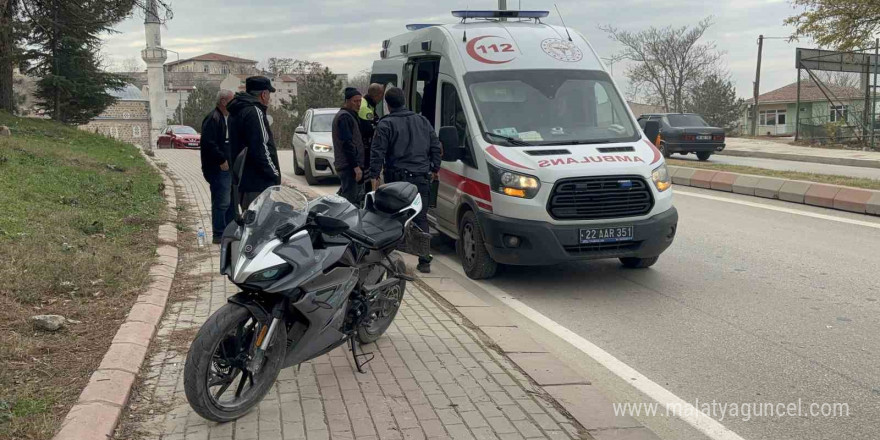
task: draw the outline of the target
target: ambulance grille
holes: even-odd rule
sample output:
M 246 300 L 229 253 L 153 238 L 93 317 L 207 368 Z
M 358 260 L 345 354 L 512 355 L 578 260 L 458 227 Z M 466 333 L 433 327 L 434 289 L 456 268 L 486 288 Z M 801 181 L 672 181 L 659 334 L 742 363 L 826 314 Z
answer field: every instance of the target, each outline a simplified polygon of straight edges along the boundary
M 561 180 L 555 184 L 548 202 L 548 212 L 554 219 L 563 220 L 587 220 L 632 217 L 646 215 L 651 211 L 654 202 L 651 190 L 646 181 L 641 176 L 602 176 L 574 178 Z

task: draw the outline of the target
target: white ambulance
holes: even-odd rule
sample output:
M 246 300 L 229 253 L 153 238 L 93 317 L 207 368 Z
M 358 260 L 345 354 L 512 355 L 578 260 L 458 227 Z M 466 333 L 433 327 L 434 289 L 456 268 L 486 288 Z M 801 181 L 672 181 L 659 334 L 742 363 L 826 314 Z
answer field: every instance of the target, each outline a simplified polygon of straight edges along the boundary
M 431 121 L 445 147 L 436 204 L 428 215 L 432 226 L 457 241 L 457 252 L 467 276 L 476 279 L 492 277 L 498 265 L 544 265 L 583 259 L 618 258 L 626 268 L 649 268 L 675 238 L 678 216 L 673 204 L 671 182 L 663 157 L 643 133 L 612 80 L 587 40 L 576 31 L 542 23 L 547 11 L 502 11 L 452 11 L 461 22 L 451 25 L 409 25 L 409 32 L 384 41 L 380 59 L 373 64 L 371 81 L 404 88 L 408 107 Z

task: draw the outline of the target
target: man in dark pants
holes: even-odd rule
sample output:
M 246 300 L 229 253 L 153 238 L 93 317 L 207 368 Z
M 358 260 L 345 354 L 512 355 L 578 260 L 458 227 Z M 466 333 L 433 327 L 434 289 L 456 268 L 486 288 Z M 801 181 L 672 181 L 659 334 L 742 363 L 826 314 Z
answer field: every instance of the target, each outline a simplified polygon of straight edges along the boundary
M 425 233 L 429 232 L 427 213 L 429 202 L 431 198 L 431 182 L 435 179 L 440 168 L 442 151 L 440 142 L 430 122 L 424 117 L 405 108 L 405 98 L 402 89 L 392 87 L 385 93 L 385 100 L 391 112 L 379 121 L 374 134 L 371 147 L 370 170 L 374 188 L 378 185 L 378 176 L 384 165 L 384 178 L 386 183 L 404 181 L 416 185 L 422 198 L 422 209 L 413 221 Z M 431 255 L 419 256 L 418 271 L 430 274 Z
M 231 200 L 232 194 L 231 190 L 230 159 L 231 152 L 229 143 L 227 119 L 229 114 L 226 107 L 234 94 L 228 90 L 220 90 L 217 95 L 216 107 L 204 118 L 201 128 L 200 152 L 203 176 L 209 184 L 211 194 L 213 243 L 218 244 L 226 227 L 234 218 L 236 209 Z
M 244 167 L 238 182 L 238 189 L 242 211 L 247 210 L 250 204 L 268 187 L 281 184 L 281 174 L 275 145 L 267 114 L 267 106 L 275 89 L 268 78 L 261 76 L 254 76 L 246 79 L 246 91 L 237 93 L 228 106 L 230 116 L 229 121 L 231 151 L 234 162 L 244 160 Z
M 342 107 L 335 117 L 332 124 L 332 132 L 334 156 L 334 164 L 341 183 L 338 194 L 359 207 L 362 202 L 360 195 L 361 191 L 360 183 L 363 178 L 363 170 L 361 166 L 365 163 L 363 139 L 359 127 L 358 113 L 362 102 L 362 95 L 357 89 L 351 87 L 344 89 L 345 99 Z

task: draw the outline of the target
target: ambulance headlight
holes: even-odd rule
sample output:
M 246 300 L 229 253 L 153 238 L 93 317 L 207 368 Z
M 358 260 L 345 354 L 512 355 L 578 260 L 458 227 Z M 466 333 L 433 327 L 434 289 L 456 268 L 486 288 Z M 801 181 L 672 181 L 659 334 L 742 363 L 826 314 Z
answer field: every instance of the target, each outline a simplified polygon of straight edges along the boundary
M 652 179 L 655 186 L 660 193 L 668 189 L 672 186 L 672 182 L 668 170 L 667 166 L 664 162 L 662 165 L 653 170 L 652 175 Z
M 536 177 L 507 170 L 488 165 L 490 180 L 490 184 L 492 191 L 509 196 L 528 199 L 534 198 L 537 194 L 540 188 L 540 182 Z

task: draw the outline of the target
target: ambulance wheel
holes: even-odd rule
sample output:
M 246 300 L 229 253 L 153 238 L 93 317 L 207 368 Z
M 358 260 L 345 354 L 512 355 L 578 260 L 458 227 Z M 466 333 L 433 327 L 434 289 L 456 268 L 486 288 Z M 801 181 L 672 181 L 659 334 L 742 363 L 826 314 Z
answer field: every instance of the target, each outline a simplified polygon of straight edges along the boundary
M 630 257 L 620 258 L 620 261 L 625 268 L 634 269 L 642 269 L 650 267 L 658 261 L 659 257 L 658 255 L 657 257 L 643 258 Z
M 485 279 L 490 278 L 496 274 L 498 264 L 491 258 L 486 248 L 483 233 L 475 214 L 471 211 L 466 211 L 462 217 L 459 224 L 459 238 L 456 244 L 456 250 L 461 262 L 463 268 L 467 276 L 472 279 Z

